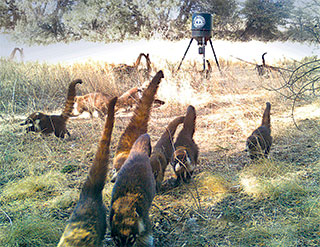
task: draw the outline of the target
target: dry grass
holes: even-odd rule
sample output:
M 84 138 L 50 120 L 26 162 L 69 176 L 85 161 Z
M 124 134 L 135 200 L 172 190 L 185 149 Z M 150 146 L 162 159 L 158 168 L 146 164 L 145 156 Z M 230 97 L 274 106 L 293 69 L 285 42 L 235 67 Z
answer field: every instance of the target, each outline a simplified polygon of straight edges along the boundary
M 319 101 L 315 99 L 309 102 L 299 102 L 300 106 L 296 111 L 296 119 L 302 131 L 295 129 L 290 114 L 291 102 L 275 92 L 266 90 L 265 86 L 279 87 L 283 79 L 274 71 L 267 77 L 258 77 L 254 68 L 244 64 L 221 61 L 222 75 L 215 68 L 210 78 L 205 80 L 200 72 L 201 64 L 185 63 L 180 71 L 176 72 L 177 65 L 163 61 L 153 66 L 163 70 L 165 75 L 158 92 L 158 98 L 166 101 L 165 105 L 152 111 L 149 132 L 153 144 L 157 141 L 168 122 L 176 116 L 185 114 L 188 104 L 194 105 L 197 111 L 197 129 L 194 137 L 200 148 L 199 162 L 194 179 L 188 184 L 182 184 L 175 188 L 168 187 L 155 198 L 150 214 L 153 222 L 153 232 L 156 246 L 320 246 L 320 212 L 319 208 L 320 158 L 319 138 L 320 127 Z M 19 124 L 27 115 L 35 110 L 53 113 L 61 111 L 68 83 L 75 78 L 82 78 L 85 83 L 78 87 L 78 94 L 96 91 L 102 91 L 117 96 L 131 86 L 141 86 L 145 80 L 137 77 L 119 80 L 110 70 L 111 65 L 99 63 L 76 64 L 72 66 L 52 65 L 28 63 L 12 63 L 2 59 L 0 66 L 0 151 L 0 246 L 55 246 L 78 198 L 80 188 L 94 157 L 103 124 L 100 119 L 74 118 L 67 123 L 72 138 L 60 140 L 53 136 L 46 137 L 32 133 L 26 134 Z M 272 103 L 272 119 L 274 143 L 268 160 L 252 163 L 245 152 L 245 140 L 260 123 L 266 100 Z M 118 139 L 128 122 L 131 113 L 117 113 L 111 148 L 111 163 Z M 112 184 L 107 182 L 104 192 L 105 205 L 110 204 Z M 108 229 L 104 246 L 113 246 Z M 174 173 L 169 166 L 165 179 L 170 179 Z

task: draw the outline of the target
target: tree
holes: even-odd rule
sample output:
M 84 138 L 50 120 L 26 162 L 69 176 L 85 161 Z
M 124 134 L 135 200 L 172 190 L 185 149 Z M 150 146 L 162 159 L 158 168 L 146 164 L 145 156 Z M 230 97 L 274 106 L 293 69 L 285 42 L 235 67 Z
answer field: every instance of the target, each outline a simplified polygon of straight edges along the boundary
M 290 12 L 293 7 L 293 0 L 246 0 L 245 5 L 241 12 L 244 16 L 246 22 L 244 31 L 242 35 L 242 38 L 246 39 L 254 37 L 265 41 L 274 40 L 280 37 L 282 32 L 279 31 L 279 27 L 284 27 L 287 23 L 287 21 L 290 16 Z
M 320 43 L 320 0 L 314 0 L 312 1 L 303 1 L 299 3 L 299 4 L 293 13 L 292 17 L 290 21 L 288 29 L 286 33 L 287 38 L 296 41 L 304 42 L 305 41 Z
M 68 42 L 81 39 L 93 41 L 102 41 L 106 42 L 115 41 L 121 41 L 126 39 L 145 38 L 149 38 L 156 35 L 164 38 L 175 39 L 184 37 L 186 34 L 186 25 L 193 0 L 186 0 L 182 1 L 176 0 L 89 0 L 42 0 L 38 1 L 28 0 L 7 0 L 0 3 L 0 25 L 1 31 L 11 34 L 15 40 L 26 43 L 32 44 L 36 43 L 41 44 L 45 44 L 57 42 Z

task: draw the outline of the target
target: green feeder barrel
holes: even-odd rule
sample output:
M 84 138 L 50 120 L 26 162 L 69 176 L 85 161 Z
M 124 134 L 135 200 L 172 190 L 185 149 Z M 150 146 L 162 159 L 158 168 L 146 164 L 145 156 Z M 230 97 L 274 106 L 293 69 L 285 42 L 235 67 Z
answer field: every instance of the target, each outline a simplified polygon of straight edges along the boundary
M 208 13 L 194 13 L 192 16 L 192 37 L 199 41 L 200 40 L 204 37 L 206 41 L 212 37 L 212 15 Z

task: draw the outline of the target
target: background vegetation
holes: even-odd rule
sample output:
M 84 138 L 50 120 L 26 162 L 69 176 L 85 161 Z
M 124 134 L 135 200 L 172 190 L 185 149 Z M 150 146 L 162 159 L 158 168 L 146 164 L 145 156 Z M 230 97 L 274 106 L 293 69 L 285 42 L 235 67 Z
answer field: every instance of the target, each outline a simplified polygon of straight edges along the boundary
M 306 58 L 302 63 L 312 65 L 313 70 L 299 62 L 279 61 L 278 65 L 296 72 L 268 70 L 263 76 L 259 76 L 253 65 L 220 60 L 222 74 L 214 68 L 208 79 L 200 71 L 202 65 L 191 62 L 183 64 L 181 70 L 177 72 L 178 60 L 175 64 L 163 61 L 153 65 L 153 75 L 158 68 L 164 71 L 165 77 L 161 82 L 157 97 L 166 101 L 166 105 L 153 109 L 149 128 L 153 146 L 170 120 L 179 115 L 184 115 L 188 105 L 193 104 L 197 111 L 197 123 L 195 139 L 200 148 L 199 163 L 192 183 L 171 188 L 165 184 L 164 191 L 156 196 L 150 213 L 156 246 L 320 246 L 320 159 L 320 142 L 319 84 L 317 70 L 319 61 L 314 58 Z M 32 112 L 38 110 L 48 113 L 60 113 L 64 102 L 68 83 L 75 78 L 82 78 L 85 83 L 76 88 L 79 95 L 94 91 L 102 91 L 112 95 L 120 95 L 127 87 L 143 85 L 139 78 L 128 78 L 119 85 L 117 76 L 110 71 L 112 65 L 98 62 L 65 66 L 34 63 L 18 63 L 2 59 L 0 65 L 0 235 L 0 246 L 56 246 L 78 198 L 79 192 L 95 154 L 103 123 L 99 118 L 72 118 L 67 124 L 72 137 L 61 140 L 52 135 L 47 137 L 33 133 L 26 134 L 23 126 L 18 125 Z M 271 123 L 274 140 L 269 159 L 251 163 L 245 150 L 245 140 L 260 123 L 266 100 L 272 103 Z M 118 112 L 111 147 L 111 164 L 117 142 L 130 117 L 132 112 Z M 110 205 L 112 185 L 108 180 L 103 193 L 106 206 Z M 292 103 L 295 102 L 295 118 L 299 131 L 294 124 L 291 117 Z M 108 228 L 104 246 L 113 246 Z M 174 176 L 170 165 L 166 175 L 166 182 Z
M 190 37 L 191 33 L 191 17 L 193 12 L 207 12 L 213 14 L 213 30 L 215 39 L 223 39 L 247 41 L 252 39 L 256 39 L 265 41 L 280 40 L 306 41 L 319 43 L 320 27 L 319 19 L 320 5 L 320 0 L 247 0 L 243 1 L 237 0 L 173 0 L 169 1 L 157 0 L 150 1 L 144 0 L 98 0 L 75 1 L 69 0 L 43 0 L 39 1 L 27 0 L 22 1 L 14 0 L 0 1 L 0 32 L 10 34 L 16 42 L 34 44 L 46 44 L 58 42 L 69 42 L 82 39 L 97 42 L 110 42 L 144 38 L 148 39 L 154 37 L 173 40 Z

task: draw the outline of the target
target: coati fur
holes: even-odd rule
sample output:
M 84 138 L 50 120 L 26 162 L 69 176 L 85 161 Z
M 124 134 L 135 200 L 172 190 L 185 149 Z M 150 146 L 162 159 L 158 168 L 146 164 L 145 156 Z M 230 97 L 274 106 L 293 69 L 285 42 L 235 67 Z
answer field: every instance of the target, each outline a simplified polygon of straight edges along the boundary
M 185 118 L 182 116 L 176 118 L 169 123 L 168 126 L 154 147 L 151 155 L 150 160 L 151 165 L 156 182 L 156 187 L 158 192 L 160 191 L 166 168 L 170 161 L 173 153 L 174 151 L 174 143 L 173 138 L 177 128 L 179 124 L 183 123 Z
M 150 115 L 150 113 L 154 99 L 156 93 L 162 78 L 164 77 L 163 73 L 160 69 L 154 77 L 147 88 L 143 92 L 143 94 L 136 107 L 128 125 L 125 130 L 120 137 L 118 144 L 113 162 L 113 167 L 116 172 L 118 172 L 130 153 L 131 148 L 133 144 L 141 134 L 147 133 L 148 126 L 148 122 Z M 117 174 L 115 173 L 111 181 L 114 182 Z
M 107 113 L 107 106 L 110 99 L 105 93 L 99 93 L 91 93 L 81 96 L 76 96 L 75 99 L 74 108 L 71 116 L 75 117 L 78 116 L 84 112 L 89 112 L 92 119 L 94 111 L 98 112 L 99 117 L 103 119 Z M 135 106 L 139 101 L 143 94 L 143 90 L 137 87 L 133 87 L 118 97 L 118 100 L 116 106 L 116 111 L 123 109 L 128 110 Z M 165 102 L 156 98 L 154 101 L 154 107 L 158 107 L 166 103 Z
M 184 182 L 188 182 L 190 180 L 198 160 L 199 149 L 196 143 L 194 142 L 193 137 L 195 131 L 196 117 L 196 110 L 192 105 L 188 105 L 187 112 L 183 123 L 183 127 L 178 135 L 176 141 L 174 145 L 175 151 L 174 151 L 171 163 L 177 177 L 177 182 L 181 182 L 181 178 Z
M 133 65 L 122 64 L 116 65 L 118 66 L 113 67 L 112 71 L 118 74 L 124 73 L 128 75 L 139 72 L 138 71 L 138 67 L 141 61 L 142 56 L 144 56 L 146 59 L 148 75 L 151 71 L 151 64 L 149 56 L 149 54 L 147 55 L 143 54 L 145 53 L 140 53 L 137 59 Z
M 141 98 L 143 94 L 143 89 L 137 87 L 133 87 L 121 95 L 118 99 L 118 101 L 116 107 L 117 110 L 121 109 L 121 108 L 126 110 L 130 109 L 138 103 Z M 153 105 L 155 108 L 160 107 L 160 106 L 165 104 L 165 102 L 159 99 L 154 99 Z
M 108 115 L 93 164 L 90 168 L 88 175 L 81 191 L 79 200 L 72 214 L 57 247 L 72 247 L 76 246 L 93 247 L 102 246 L 102 241 L 105 235 L 107 222 L 106 215 L 106 208 L 102 199 L 102 190 L 103 190 L 108 169 L 109 149 L 114 122 L 114 109 L 117 99 L 116 97 L 109 101 L 108 110 Z
M 267 158 L 270 151 L 273 139 L 271 135 L 271 127 L 270 116 L 271 104 L 267 101 L 265 110 L 263 114 L 262 121 L 261 125 L 255 130 L 253 132 L 247 139 L 246 144 L 251 159 L 255 159 L 263 157 Z
M 78 116 L 84 112 L 89 112 L 90 116 L 93 117 L 93 112 L 97 111 L 100 118 L 104 119 L 104 118 L 107 113 L 107 106 L 109 102 L 110 98 L 106 94 L 99 92 L 95 92 L 97 93 L 91 93 L 81 96 L 76 96 L 75 99 L 74 108 L 72 114 L 72 116 Z
M 54 133 L 57 137 L 64 138 L 65 134 L 70 135 L 69 131 L 67 130 L 66 125 L 67 121 L 71 115 L 73 107 L 76 90 L 75 88 L 76 84 L 81 84 L 83 80 L 77 79 L 70 83 L 68 91 L 67 100 L 65 104 L 65 107 L 61 115 L 49 115 L 39 112 L 35 112 L 28 116 L 25 122 L 20 125 L 29 125 L 26 129 L 27 133 L 31 131 L 34 132 L 40 132 L 46 134 Z
M 121 95 L 118 99 L 118 101 L 116 107 L 117 110 L 122 108 L 125 109 L 129 109 L 131 108 L 139 102 L 139 100 L 142 96 L 142 90 L 141 90 L 137 87 L 133 87 Z
M 128 246 L 150 247 L 153 246 L 152 227 L 149 217 L 149 210 L 156 192 L 155 185 L 155 180 L 152 171 L 149 158 L 150 157 L 151 149 L 150 138 L 148 134 L 142 134 L 135 142 L 132 147 L 129 155 L 119 172 L 114 186 L 112 192 L 110 219 L 111 235 L 117 247 Z

